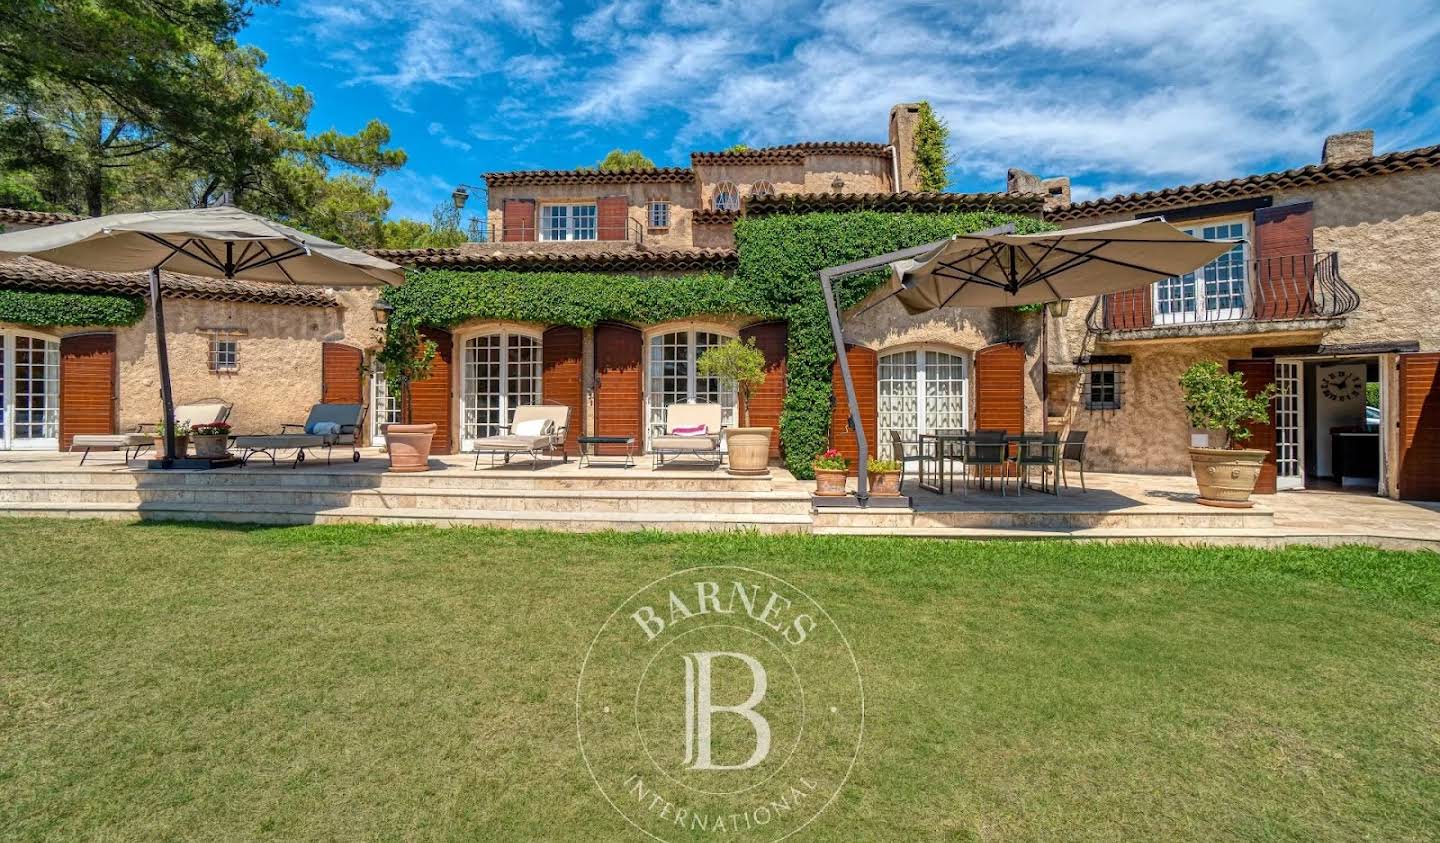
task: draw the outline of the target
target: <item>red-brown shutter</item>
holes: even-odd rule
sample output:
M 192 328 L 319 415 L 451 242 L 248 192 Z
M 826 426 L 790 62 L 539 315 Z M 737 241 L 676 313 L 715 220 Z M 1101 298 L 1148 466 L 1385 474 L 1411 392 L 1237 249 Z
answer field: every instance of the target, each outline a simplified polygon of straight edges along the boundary
M 1285 206 L 1259 209 L 1255 212 L 1255 227 L 1254 238 L 1256 254 L 1254 315 L 1256 319 L 1285 319 L 1302 317 L 1313 312 L 1312 290 L 1315 271 L 1313 237 L 1313 203 L 1304 202 Z
M 339 343 L 323 343 L 322 348 L 322 403 L 343 403 L 358 404 L 363 402 L 362 375 L 363 354 L 359 348 Z
M 1003 430 L 1011 434 L 1024 433 L 1025 421 L 1024 397 L 1025 393 L 1025 357 L 1023 343 L 1004 343 L 980 349 L 975 355 L 975 429 Z
M 502 204 L 502 238 L 504 242 L 532 241 L 536 240 L 536 202 L 531 199 L 506 199 Z
M 861 346 L 847 346 L 846 351 L 860 416 L 866 434 L 868 449 L 867 457 L 875 455 L 878 436 L 878 354 L 872 349 Z M 838 360 L 832 366 L 833 405 L 830 432 L 830 445 L 840 451 L 849 462 L 851 475 L 858 473 L 858 460 L 860 456 L 857 439 L 850 425 L 849 406 Z
M 1110 330 L 1125 330 L 1147 328 L 1153 326 L 1152 303 L 1152 285 L 1105 295 L 1103 304 L 1104 312 L 1104 326 Z
M 578 327 L 556 326 L 545 330 L 542 339 L 542 397 L 547 404 L 561 404 L 569 408 L 569 416 L 566 446 L 567 453 L 578 453 L 577 439 L 581 434 L 584 418 L 582 357 L 583 351 L 583 331 Z
M 596 434 L 604 436 L 633 436 L 638 450 L 644 446 L 644 397 L 641 365 L 643 346 L 642 333 L 634 327 L 616 323 L 600 323 L 594 330 L 596 382 L 595 402 Z M 601 446 L 599 453 L 617 455 L 625 454 L 624 446 Z
M 114 334 L 98 333 L 63 337 L 60 342 L 59 425 L 60 450 L 68 449 L 75 435 L 101 435 L 115 433 L 115 411 L 117 395 L 116 358 L 116 339 Z
M 597 201 L 597 236 L 599 240 L 626 240 L 628 232 L 628 220 L 629 200 L 626 195 L 600 197 Z
M 772 322 L 745 327 L 740 333 L 742 340 L 753 339 L 765 358 L 766 381 L 755 392 L 749 404 L 749 422 L 751 426 L 772 428 L 770 456 L 779 457 L 781 453 L 779 431 L 786 387 L 786 350 L 788 334 L 787 324 L 783 322 Z
M 1251 423 L 1247 426 L 1252 436 L 1245 441 L 1243 447 L 1267 451 L 1269 455 L 1262 465 L 1261 471 L 1256 483 L 1255 492 L 1261 494 L 1274 494 L 1277 488 L 1276 447 L 1276 436 L 1273 424 L 1273 405 L 1270 423 Z M 1274 360 L 1230 360 L 1229 371 L 1242 373 L 1248 395 L 1253 396 L 1274 382 Z
M 419 329 L 422 337 L 435 343 L 438 349 L 427 378 L 410 383 L 409 387 L 410 405 L 409 422 L 415 424 L 433 423 L 438 426 L 432 442 L 432 453 L 447 454 L 453 452 L 453 441 L 451 424 L 453 395 L 451 381 L 451 373 L 453 358 L 453 339 L 450 333 L 442 329 L 426 327 Z
M 1398 494 L 1400 498 L 1412 500 L 1440 500 L 1440 353 L 1400 354 L 1399 363 L 1400 417 L 1399 422 Z

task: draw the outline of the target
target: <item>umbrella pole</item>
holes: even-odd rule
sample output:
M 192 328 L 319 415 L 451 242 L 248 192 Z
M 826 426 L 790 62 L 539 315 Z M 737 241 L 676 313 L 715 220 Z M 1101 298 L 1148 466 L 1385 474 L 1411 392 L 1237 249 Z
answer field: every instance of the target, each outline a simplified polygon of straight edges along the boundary
M 168 356 L 168 348 L 164 320 L 159 267 L 150 269 L 149 278 L 151 304 L 154 316 L 157 354 L 160 378 L 162 409 L 162 425 L 164 444 L 161 468 L 172 468 L 176 455 L 176 440 L 174 424 L 174 406 Z
M 849 416 L 857 442 L 857 499 L 863 507 L 869 498 L 867 457 L 869 452 L 867 439 L 859 409 L 845 346 L 838 305 L 833 289 L 832 280 L 833 268 L 826 268 L 818 273 L 827 309 L 832 336 L 848 405 Z

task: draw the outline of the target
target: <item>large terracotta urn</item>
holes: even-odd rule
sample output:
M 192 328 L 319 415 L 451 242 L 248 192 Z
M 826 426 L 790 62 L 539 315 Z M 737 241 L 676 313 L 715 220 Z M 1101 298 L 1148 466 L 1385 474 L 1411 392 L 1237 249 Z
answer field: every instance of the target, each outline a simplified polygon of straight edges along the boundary
M 1268 451 L 1250 449 L 1195 448 L 1189 449 L 1194 474 L 1199 488 L 1198 503 L 1211 506 L 1233 508 L 1249 508 L 1254 505 L 1250 499 Z
M 763 476 L 769 474 L 770 445 L 772 430 L 767 427 L 737 427 L 725 429 L 728 452 L 728 473 L 737 476 Z
M 428 459 L 437 425 L 433 423 L 421 424 L 396 424 L 385 424 L 383 430 L 389 462 L 389 470 L 393 472 L 421 472 L 429 470 Z

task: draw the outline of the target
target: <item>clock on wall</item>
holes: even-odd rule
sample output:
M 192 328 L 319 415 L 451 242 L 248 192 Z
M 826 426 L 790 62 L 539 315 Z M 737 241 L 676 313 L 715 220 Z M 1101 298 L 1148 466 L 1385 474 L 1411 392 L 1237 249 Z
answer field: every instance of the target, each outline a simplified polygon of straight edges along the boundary
M 1337 369 L 1325 375 L 1320 381 L 1319 385 L 1321 393 L 1329 400 L 1338 402 L 1351 401 L 1361 396 L 1364 391 L 1364 379 L 1354 371 L 1347 369 Z

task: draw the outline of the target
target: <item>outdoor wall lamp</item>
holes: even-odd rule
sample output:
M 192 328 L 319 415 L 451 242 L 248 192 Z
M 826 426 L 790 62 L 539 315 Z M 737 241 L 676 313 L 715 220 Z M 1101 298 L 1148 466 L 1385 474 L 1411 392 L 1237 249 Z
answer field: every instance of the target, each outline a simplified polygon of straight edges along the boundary
M 838 192 L 844 188 L 846 182 L 841 178 L 837 177 L 832 181 L 831 186 L 834 191 Z
M 452 193 L 452 199 L 454 207 L 457 211 L 463 209 L 469 197 L 469 191 L 463 186 L 458 186 Z
M 1067 316 L 1071 300 L 1063 299 L 1057 301 L 1051 302 L 1048 306 L 1051 312 L 1055 317 L 1064 319 Z
M 382 299 L 378 299 L 372 308 L 376 324 L 384 325 L 387 324 L 389 318 L 394 310 L 394 306 Z

